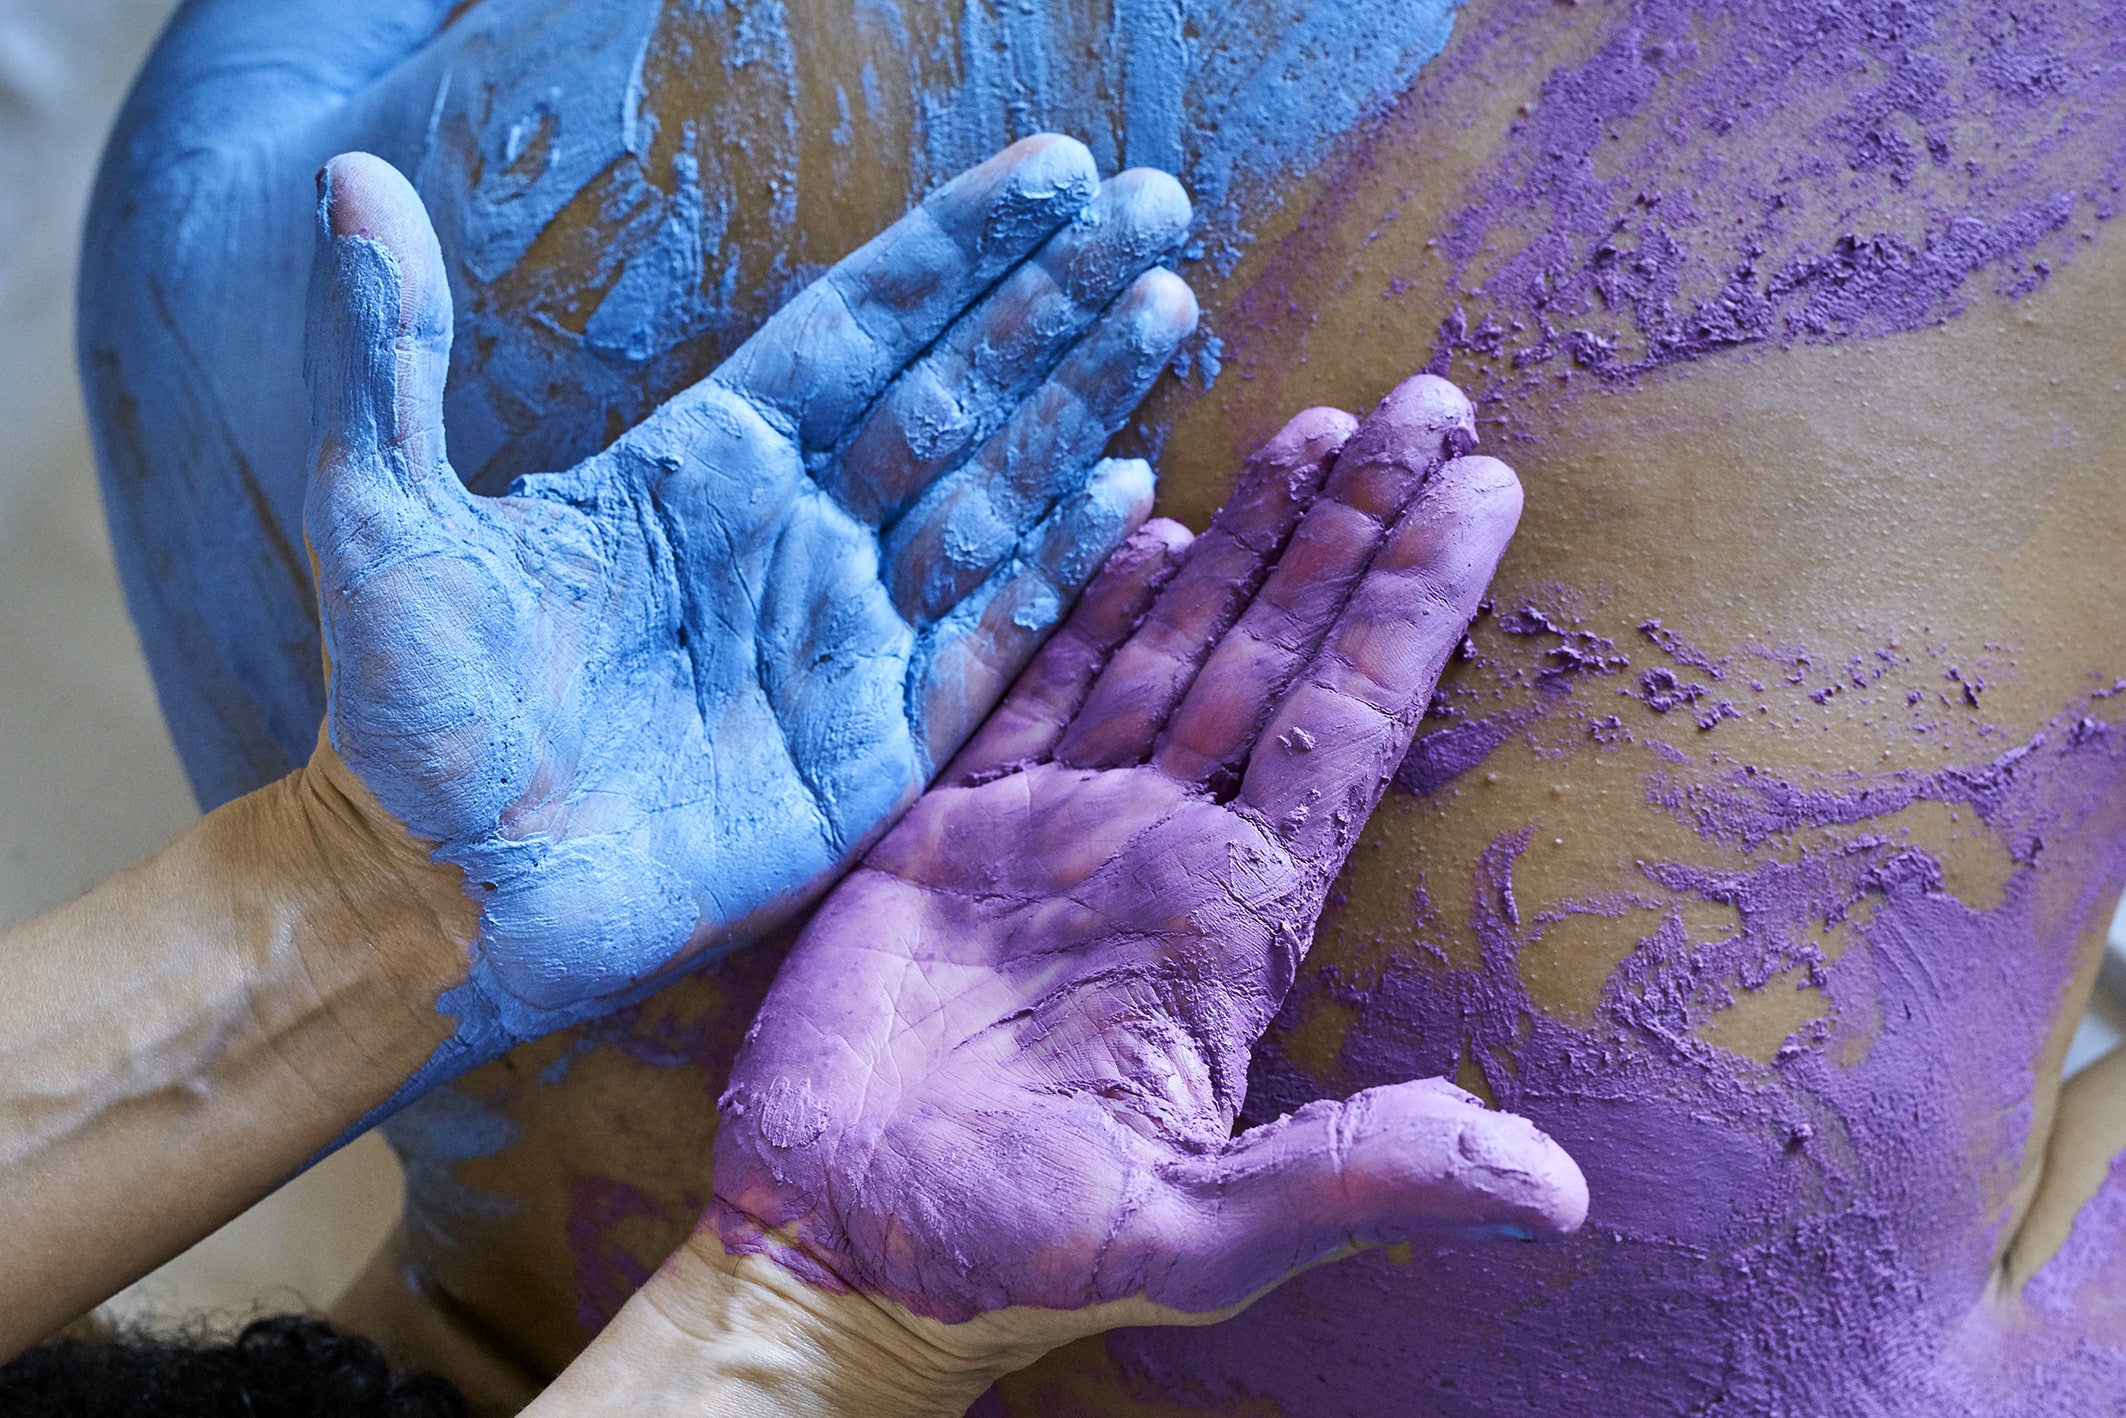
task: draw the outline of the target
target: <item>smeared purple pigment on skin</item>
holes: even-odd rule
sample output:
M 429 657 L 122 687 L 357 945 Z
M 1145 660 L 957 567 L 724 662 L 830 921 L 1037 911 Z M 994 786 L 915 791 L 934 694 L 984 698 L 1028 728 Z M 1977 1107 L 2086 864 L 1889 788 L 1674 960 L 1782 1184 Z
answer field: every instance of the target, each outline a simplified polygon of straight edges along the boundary
M 575 1262 L 574 1282 L 577 1324 L 590 1334 L 599 1331 L 654 1272 L 656 1263 L 644 1261 L 616 1238 L 614 1231 L 631 1220 L 660 1223 L 654 1235 L 670 1228 L 677 1207 L 624 1182 L 602 1177 L 579 1178 L 572 1186 L 567 1224 L 567 1241 Z M 683 1199 L 679 1204 L 687 1215 L 699 1210 L 699 1199 Z
M 1618 653 L 1614 639 L 1577 627 L 1571 614 L 1564 609 L 1522 604 L 1495 617 L 1496 628 L 1507 636 L 1545 642 L 1533 669 L 1509 669 L 1505 678 L 1536 690 L 1545 702 L 1572 695 L 1572 680 L 1614 675 L 1631 668 L 1629 656 Z M 1417 737 L 1394 779 L 1396 788 L 1419 798 L 1432 795 L 1485 762 L 1493 752 L 1542 716 L 1542 703 L 1493 711 Z M 1470 712 L 1456 696 L 1467 697 L 1472 691 L 1464 686 L 1435 695 L 1427 719 L 1465 719 Z M 1477 658 L 1473 644 L 1467 640 L 1456 658 L 1465 661 Z M 1591 728 L 1598 736 L 1607 732 L 1610 724 L 1598 723 Z M 1623 733 L 1620 721 L 1612 721 L 1619 733 Z
M 1664 714 L 1697 702 L 1706 694 L 1706 685 L 1682 681 L 1674 672 L 1664 667 L 1657 667 L 1647 671 L 1640 677 L 1637 696 L 1653 711 Z
M 2114 4 L 1955 4 L 1945 0 L 1635 0 L 1585 62 L 1555 68 L 1431 237 L 1445 260 L 1448 304 L 1427 368 L 1468 388 L 1488 423 L 1514 435 L 1518 402 L 1564 396 L 1713 354 L 1878 336 L 1946 322 L 1987 290 L 2013 301 L 2040 287 L 2118 212 L 2126 180 L 2126 105 L 2118 101 L 2126 19 Z M 1325 195 L 1221 324 L 1227 365 L 1275 377 L 1285 369 L 1286 312 L 1306 306 L 1324 260 L 1357 273 L 1340 222 L 1376 221 L 1375 239 L 1409 217 L 1400 205 L 1376 217 L 1354 207 L 1382 156 L 1413 145 L 1426 124 L 1455 121 L 1442 107 L 1453 86 L 1420 81 L 1393 112 L 1350 143 Z M 1453 64 L 1517 86 L 1532 44 L 1558 20 L 1559 0 L 1503 0 L 1457 26 Z M 1380 277 L 1386 302 L 1433 283 L 1389 269 Z
M 1331 1092 L 1475 1061 L 1499 1106 L 1535 1119 L 1589 1171 L 1589 1224 L 1562 1244 L 1502 1252 L 1450 1242 L 1401 1262 L 1374 1255 L 1310 1274 L 1211 1331 L 1117 1331 L 1109 1349 L 1136 1381 L 1209 1405 L 1266 1397 L 1292 1414 L 1552 1412 L 1567 1394 L 1574 1412 L 1978 1416 L 2110 1412 L 2126 1370 L 2114 1333 L 2126 1164 L 2018 1301 L 1988 1296 L 2001 1213 L 2030 1129 L 2030 1072 L 2074 968 L 2077 932 L 2107 915 L 2126 872 L 2126 730 L 2105 688 L 2011 749 L 1934 770 L 1787 780 L 1719 755 L 1687 775 L 1655 752 L 1639 778 L 1649 806 L 1688 826 L 1725 866 L 1648 860 L 1641 890 L 1526 909 L 1513 882 L 1536 831 L 1502 833 L 1466 884 L 1482 960 L 1451 964 L 1426 897 L 1453 889 L 1435 876 L 1414 896 L 1414 935 L 1389 934 L 1358 959 L 1386 959 L 1376 977 L 1344 964 L 1301 975 L 1280 1019 L 1327 1006 L 1350 1013 Z M 1402 772 L 1447 758 L 1427 745 L 1509 717 L 1537 743 L 1582 741 L 1611 754 L 1636 742 L 1623 717 L 1603 711 L 1601 680 L 1542 690 L 1538 669 L 1572 617 L 1551 607 L 1499 618 L 1498 632 L 1449 701 L 1500 707 L 1419 740 Z M 1519 965 L 1560 920 L 1636 911 L 1657 917 L 1606 984 L 1590 1024 L 1538 1010 Z M 1891 819 L 1917 804 L 1940 804 L 1997 846 L 2008 872 L 1999 906 L 1978 909 L 1948 892 L 1944 865 Z M 1825 1006 L 1763 1064 L 1702 1037 L 1721 1011 L 1789 976 Z M 1242 1123 L 1287 1110 L 1319 1094 L 1323 1083 L 1270 1048 L 1258 1048 Z M 1766 651 L 1800 678 L 1784 696 L 1827 674 L 1882 680 L 1871 664 L 1927 671 L 1907 655 L 1860 655 L 1821 673 L 1804 651 Z M 1970 706 L 1927 703 L 1912 729 L 1975 732 Z M 1683 924 L 1689 904 L 1733 909 L 1738 927 L 1710 939 Z M 1904 704 L 1894 681 L 1870 702 Z
M 1588 1225 L 1561 1245 L 1500 1253 L 1451 1241 L 1403 1262 L 1373 1255 L 1301 1278 L 1230 1323 L 1202 1332 L 1118 1331 L 1109 1349 L 1133 1378 L 1213 1406 L 1265 1397 L 1293 1414 L 1489 1415 L 1529 1410 L 1616 1413 L 1980 1415 L 2108 1413 L 2126 1379 L 2115 1292 L 2126 1207 L 2126 1163 L 2019 1300 L 1988 1295 L 2002 1214 L 2031 1126 L 2032 1067 L 2074 970 L 2077 933 L 2106 915 L 2126 874 L 2126 728 L 2106 688 L 2010 750 L 1932 770 L 1785 780 L 1728 757 L 1685 773 L 1653 753 L 1641 778 L 1648 806 L 1686 824 L 1722 866 L 1645 861 L 1643 891 L 1526 908 L 1513 881 L 1534 830 L 1495 838 L 1466 887 L 1482 959 L 1452 964 L 1422 890 L 1414 900 L 1415 934 L 1377 939 L 1378 975 L 1336 964 L 1301 976 L 1280 1017 L 1289 1023 L 1324 1005 L 1350 1012 L 1331 1092 L 1474 1061 L 1499 1106 L 1531 1117 L 1582 1162 L 1593 1196 Z M 1623 718 L 1602 711 L 1599 680 L 1561 695 L 1538 688 L 1542 646 L 1499 636 L 1456 690 L 1540 738 L 1617 752 L 1634 742 Z M 1591 1022 L 1539 1010 L 1521 977 L 1521 961 L 1561 920 L 1651 910 L 1651 927 L 1606 983 Z M 1945 865 L 1892 819 L 1917 804 L 1940 804 L 1995 844 L 2008 872 L 1998 905 L 1976 906 L 1949 893 Z M 1747 993 L 1787 987 L 1816 992 L 1824 1006 L 1764 1064 L 1719 1047 L 1703 1032 Z M 1317 1097 L 1322 1083 L 1267 1047 L 1255 1056 L 1243 1124 Z M 1689 904 L 1731 909 L 1737 927 L 1710 939 L 1683 924 Z M 1425 745 L 1475 727 L 1457 723 L 1421 739 L 1403 768 L 1445 758 Z M 1560 628 L 1566 616 L 1540 611 L 1496 629 Z M 1978 718 L 1960 702 L 1946 710 L 1971 733 Z M 1904 703 L 1896 683 L 1868 702 Z M 1788 705 L 1808 680 L 1772 693 Z
M 1499 1253 L 1451 1243 L 1405 1262 L 1375 1254 L 1303 1277 L 1233 1321 L 1203 1332 L 1125 1331 L 1108 1342 L 1133 1391 L 1204 1409 L 1266 1405 L 1290 1415 L 1747 1414 L 1982 1418 L 2115 1412 L 2126 1382 L 2116 1299 L 2126 1224 L 2126 1164 L 2019 1298 L 1987 1296 L 2004 1188 L 2024 1160 L 2034 1066 L 2073 971 L 2076 934 L 2105 915 L 2126 877 L 2126 734 L 2112 705 L 2071 708 L 2018 751 L 1979 753 L 1981 692 L 1961 679 L 1898 694 L 1912 735 L 1962 734 L 1959 769 L 1787 783 L 1721 756 L 1731 717 L 1702 732 L 1706 765 L 1584 693 L 1561 704 L 1587 753 L 1647 755 L 1647 788 L 1700 832 L 1729 869 L 1651 864 L 1648 896 L 1735 910 L 1740 928 L 1720 940 L 1694 940 L 1673 914 L 1643 936 L 1585 1024 L 1536 1010 L 1517 967 L 1566 909 L 1521 916 L 1511 877 L 1531 835 L 1502 836 L 1467 883 L 1483 958 L 1454 967 L 1424 901 L 1458 889 L 1432 869 L 1382 974 L 1329 969 L 1300 978 L 1282 1020 L 1332 1005 L 1352 1015 L 1330 1076 L 1315 1076 L 1272 1044 L 1256 1051 L 1246 1118 L 1388 1077 L 1476 1065 L 1499 1103 L 1537 1119 L 1589 1170 L 1590 1223 L 1562 1246 Z M 1990 293 L 2014 301 L 2038 286 L 2116 213 L 2126 141 L 2117 5 L 1649 1 L 1620 7 L 1599 52 L 1553 72 L 1442 231 L 1451 305 L 1430 367 L 1458 378 L 1509 438 L 1530 399 L 1564 401 L 1704 356 L 1889 334 L 1951 320 Z M 1342 248 L 1378 160 L 1443 124 L 1442 84 L 1419 84 L 1399 112 L 1356 143 L 1325 196 L 1222 325 L 1231 366 L 1274 380 L 1295 336 L 1285 314 L 1360 266 Z M 1708 656 L 1649 616 L 1641 631 L 1671 662 L 1674 685 L 1711 684 L 1747 720 L 1783 691 L 1827 707 L 1873 682 L 1786 645 Z M 1978 908 L 1947 893 L 1940 863 L 1878 820 L 1918 801 L 1948 805 L 1979 820 L 2016 862 L 2001 903 Z M 1793 970 L 1827 1007 L 1767 1065 L 1707 1043 L 1697 1029 L 1755 984 L 1776 990 Z M 1450 61 L 1513 84 L 1556 0 L 1510 1 L 1464 19 Z M 1439 795 L 1481 764 L 1488 702 L 1419 739 L 1404 767 L 1408 787 Z M 1391 303 L 1420 282 L 1372 266 Z M 1052 1392 L 1043 1415 L 1089 1411 Z M 1835 926 L 1847 940 L 1834 960 L 1821 939 Z
M 1664 652 L 1677 664 L 1702 671 L 1715 682 L 1725 679 L 1724 662 L 1717 662 L 1673 631 L 1665 628 L 1658 619 L 1649 619 L 1637 626 L 1640 633 Z
M 2073 21 L 2059 5 L 1956 5 L 1885 0 L 1829 3 L 1645 0 L 1584 65 L 1557 70 L 1441 235 L 1454 287 L 1470 292 L 1485 313 L 1474 323 L 1459 309 L 1440 328 L 1436 369 L 1473 359 L 1490 373 L 1486 394 L 1532 390 L 1569 366 L 1615 380 L 1728 348 L 1886 334 L 1942 322 L 1966 308 L 1965 284 L 1983 272 L 2010 299 L 2037 288 L 2072 254 L 2075 220 L 2107 219 L 2118 209 L 2120 28 Z M 1820 96 L 1850 91 L 1854 71 L 1869 75 L 1851 100 L 1827 105 Z M 1718 134 L 1718 162 L 1704 162 L 1694 143 Z
M 1420 797 L 1427 796 L 1480 765 L 1521 727 L 1517 715 L 1499 714 L 1424 735 L 1411 749 L 1396 773 L 1394 784 L 1399 790 Z
M 956 763 L 819 909 L 780 971 L 734 1065 L 715 1145 L 714 1245 L 769 1256 L 816 1285 L 885 1295 L 918 1314 L 957 1323 L 1012 1305 L 1065 1311 L 1135 1296 L 1193 1314 L 1227 1307 L 1350 1241 L 1399 1241 L 1415 1232 L 1545 1234 L 1575 1226 L 1585 1195 L 1567 1157 L 1519 1119 L 1488 1111 L 1442 1079 L 1399 1077 L 1343 1100 L 1320 1099 L 1235 1134 L 1250 1048 L 1284 999 L 1328 890 L 1458 644 L 1520 511 L 1519 485 L 1495 460 L 1448 456 L 1469 443 L 1471 406 L 1445 382 L 1421 375 L 1399 387 L 1362 426 L 1322 410 L 1300 416 L 1255 459 L 1242 492 L 1199 541 L 1157 523 L 1089 588 L 1079 609 Z

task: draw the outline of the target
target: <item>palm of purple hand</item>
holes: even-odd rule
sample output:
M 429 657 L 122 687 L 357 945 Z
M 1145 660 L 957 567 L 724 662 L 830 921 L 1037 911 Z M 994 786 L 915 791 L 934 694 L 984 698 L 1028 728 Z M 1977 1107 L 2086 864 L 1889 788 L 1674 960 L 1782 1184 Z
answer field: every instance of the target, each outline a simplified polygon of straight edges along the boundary
M 1284 997 L 1332 879 L 1401 755 L 1519 515 L 1518 483 L 1491 459 L 1444 459 L 1467 445 L 1470 410 L 1452 386 L 1423 377 L 1400 387 L 1355 436 L 1348 416 L 1313 410 L 1272 440 L 1203 539 L 1155 522 L 1115 556 L 1078 609 L 940 781 L 833 894 L 790 954 L 736 1064 L 716 1149 L 716 1238 L 731 1251 L 764 1251 L 818 1284 L 882 1294 L 923 1315 L 954 1322 L 1017 1306 L 1066 1313 L 1142 1297 L 1171 1317 L 1213 1315 L 1337 1249 L 1441 1226 L 1568 1230 L 1585 1210 L 1584 1183 L 1549 1139 L 1434 1079 L 1375 1090 L 1233 1136 L 1251 1047 Z

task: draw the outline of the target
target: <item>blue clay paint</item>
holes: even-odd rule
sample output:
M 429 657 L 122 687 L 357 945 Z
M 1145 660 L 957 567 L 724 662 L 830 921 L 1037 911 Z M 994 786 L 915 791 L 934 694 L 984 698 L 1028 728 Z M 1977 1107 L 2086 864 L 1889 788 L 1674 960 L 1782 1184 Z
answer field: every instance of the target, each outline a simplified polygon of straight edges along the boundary
M 144 72 L 114 134 L 89 223 L 80 311 L 81 355 L 121 575 L 179 752 L 203 805 L 222 803 L 306 759 L 325 705 L 301 529 L 303 291 L 311 251 L 310 175 L 337 151 L 365 148 L 410 174 L 441 224 L 458 316 L 447 415 L 455 468 L 477 491 L 500 494 L 517 475 L 571 467 L 718 363 L 818 266 L 796 232 L 799 83 L 795 45 L 781 5 L 498 0 L 468 9 L 439 0 L 389 0 L 353 7 L 223 0 L 186 7 Z M 1144 163 L 1178 173 L 1198 198 L 1203 252 L 1229 268 L 1280 184 L 1311 169 L 1340 135 L 1396 96 L 1445 41 L 1456 6 L 1445 2 L 1357 8 L 1324 0 L 1282 0 L 1242 19 L 1199 0 L 1128 0 L 1098 24 L 1060 0 L 999 7 L 971 2 L 949 28 L 933 9 L 859 0 L 850 17 L 868 56 L 825 105 L 837 125 L 895 125 L 907 131 L 909 200 L 1017 137 L 1048 128 L 1082 136 L 1103 170 Z M 650 79 L 683 65 L 718 69 L 721 100 L 686 116 L 654 112 Z M 593 220 L 600 242 L 556 279 L 534 249 L 561 217 Z M 781 115 L 735 160 L 721 150 L 719 115 Z M 765 202 L 774 240 L 733 241 L 733 223 Z M 1204 346 L 1197 375 L 1215 379 L 1219 348 Z M 655 161 L 667 125 L 674 154 Z
M 452 1220 L 468 1216 L 485 1217 L 508 1214 L 515 1206 L 507 1199 L 473 1189 L 457 1179 L 453 1169 L 458 1163 L 496 1156 L 515 1142 L 520 1134 L 516 1124 L 472 1094 L 447 1084 L 434 1090 L 421 1110 L 401 1114 L 385 1123 L 385 1132 L 402 1157 L 408 1159 L 408 1195 L 419 1200 L 406 1211 L 409 1226 L 444 1234 Z
M 1174 275 L 1144 270 L 1182 238 L 1190 208 L 1171 178 L 1142 174 L 1100 185 L 1082 145 L 1053 139 L 1022 144 L 938 190 L 913 213 L 800 294 L 715 372 L 569 472 L 520 477 L 499 500 L 469 495 L 443 456 L 443 391 L 453 326 L 440 252 L 407 182 L 372 156 L 336 159 L 322 186 L 308 353 L 314 476 L 305 511 L 329 665 L 327 741 L 400 824 L 461 872 L 482 913 L 468 976 L 438 1002 L 458 1028 L 388 1108 L 510 1047 L 648 996 L 682 967 L 745 943 L 813 899 L 892 821 L 980 719 L 1101 561 L 1149 511 L 1152 478 L 1144 463 L 1095 459 L 1194 323 L 1194 299 Z
M 441 1000 L 458 1034 L 383 1112 L 508 1045 L 650 992 L 677 942 L 696 955 L 744 937 L 827 875 L 905 800 L 1008 680 L 967 647 L 1043 634 L 1127 523 L 1148 469 L 1115 463 L 1033 537 L 1028 576 L 983 580 L 1032 508 L 957 507 L 911 604 L 959 600 L 915 639 L 879 624 L 906 689 L 876 707 L 900 746 L 821 789 L 796 768 L 770 703 L 699 704 L 695 739 L 679 744 L 614 728 L 535 753 L 518 707 L 528 685 L 484 680 L 475 662 L 503 647 L 491 637 L 444 654 L 452 632 L 433 620 L 401 624 L 395 647 L 320 638 L 304 542 L 303 491 L 309 436 L 300 371 L 314 226 L 311 175 L 339 150 L 372 150 L 411 176 L 440 225 L 456 319 L 444 413 L 452 466 L 476 492 L 525 492 L 583 520 L 592 543 L 628 517 L 576 474 L 546 476 L 594 454 L 624 482 L 684 455 L 649 438 L 612 441 L 725 357 L 818 267 L 797 246 L 798 67 L 785 11 L 771 2 L 687 7 L 518 0 L 467 8 L 426 0 L 343 8 L 222 1 L 184 9 L 138 82 L 112 140 L 88 225 L 80 348 L 120 571 L 172 733 L 202 804 L 212 806 L 282 775 L 306 759 L 327 706 L 318 666 L 369 656 L 430 665 L 431 698 L 411 705 L 398 684 L 350 714 L 386 740 L 478 724 L 485 784 L 467 782 L 441 818 L 429 795 L 469 765 L 440 757 L 398 782 L 334 734 L 394 814 L 461 868 L 483 906 L 483 942 L 466 983 Z M 1182 173 L 1211 199 L 1198 239 L 1227 267 L 1246 238 L 1243 206 L 1316 161 L 1339 132 L 1399 91 L 1446 39 L 1452 4 L 1416 5 L 1361 19 L 1324 0 L 1284 0 L 1237 48 L 1200 3 L 1130 0 L 1099 33 L 1057 0 L 1002 11 L 971 3 L 950 35 L 927 13 L 864 0 L 853 16 L 876 55 L 834 93 L 835 139 L 912 111 L 909 200 L 1020 135 L 1057 128 L 1084 134 L 1102 168 L 1142 163 Z M 628 727 L 678 720 L 671 696 L 690 674 L 745 675 L 699 658 L 710 615 L 691 622 L 692 656 L 586 659 L 569 714 L 610 698 Z M 588 844 L 501 825 L 556 753 L 606 783 L 594 800 L 630 804 Z M 663 75 L 715 60 L 725 83 L 718 105 L 677 118 L 654 110 Z M 782 114 L 738 162 L 780 174 L 763 199 L 718 145 L 719 115 Z M 538 243 L 589 210 L 601 241 L 587 263 L 553 278 Z M 505 591 L 492 576 L 474 599 L 489 626 L 520 625 L 558 589 Z M 712 785 L 668 772 L 671 754 L 699 756 L 714 733 L 764 751 L 726 754 Z M 979 441 L 1009 409 L 993 397 L 957 400 L 943 436 Z M 1171 202 L 1142 223 L 1152 237 L 1112 257 L 1141 265 L 1178 237 Z M 683 806 L 691 793 L 721 809 L 710 862 Z M 1332 82 L 1293 86 L 1281 77 L 1302 56 L 1334 56 Z M 800 518 L 822 571 L 846 564 L 831 528 Z M 1191 351 L 1203 385 L 1218 377 L 1216 340 Z M 769 648 L 794 655 L 813 630 L 801 617 Z M 639 595 L 656 559 L 647 549 L 623 580 Z M 774 239 L 738 242 L 732 229 L 747 216 Z M 384 301 L 384 271 L 346 275 Z M 569 581 L 560 599 L 596 594 L 596 577 Z

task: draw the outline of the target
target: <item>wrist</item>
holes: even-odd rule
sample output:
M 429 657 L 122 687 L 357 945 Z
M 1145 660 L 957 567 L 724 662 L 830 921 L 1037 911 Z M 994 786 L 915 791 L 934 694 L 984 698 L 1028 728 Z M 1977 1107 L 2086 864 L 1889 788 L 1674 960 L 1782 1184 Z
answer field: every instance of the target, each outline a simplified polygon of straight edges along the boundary
M 764 1255 L 729 1255 L 711 1229 L 702 1229 L 676 1251 L 591 1346 L 528 1412 L 530 1418 L 562 1418 L 579 1411 L 815 1418 L 958 1418 L 996 1379 L 1036 1360 L 1050 1347 L 1047 1343 L 1001 1343 L 981 1325 L 953 1326 L 913 1315 L 888 1299 L 815 1287 Z
M 434 1016 L 439 995 L 464 980 L 479 927 L 479 907 L 465 892 L 460 868 L 433 861 L 428 848 L 397 822 L 321 736 L 311 759 L 300 771 L 261 792 L 260 799 L 278 793 L 278 801 L 261 801 L 261 831 L 275 835 L 286 859 L 272 876 L 291 887 L 312 927 L 301 934 L 305 944 L 331 958 L 316 962 L 332 973 L 356 961 L 426 1020 Z

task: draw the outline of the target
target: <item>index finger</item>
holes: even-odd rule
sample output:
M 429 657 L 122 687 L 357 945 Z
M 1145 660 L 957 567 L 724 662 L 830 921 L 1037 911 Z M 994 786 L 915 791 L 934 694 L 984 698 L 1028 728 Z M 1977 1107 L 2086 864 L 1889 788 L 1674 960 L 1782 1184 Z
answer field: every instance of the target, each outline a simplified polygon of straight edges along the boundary
M 1082 143 L 1047 133 L 1023 140 L 938 188 L 911 213 L 851 254 L 784 306 L 709 378 L 745 398 L 812 455 L 835 445 L 899 372 L 938 337 L 955 318 L 1092 200 L 1099 187 L 1094 160 Z

